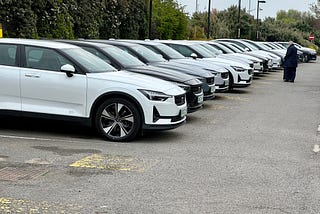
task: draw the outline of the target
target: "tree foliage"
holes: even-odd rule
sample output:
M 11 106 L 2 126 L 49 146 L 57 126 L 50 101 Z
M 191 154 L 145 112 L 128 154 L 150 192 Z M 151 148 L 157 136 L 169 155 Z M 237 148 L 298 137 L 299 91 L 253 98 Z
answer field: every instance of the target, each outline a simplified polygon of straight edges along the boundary
M 0 0 L 0 22 L 3 26 L 4 34 L 5 37 L 36 38 L 63 38 L 67 39 L 78 38 L 108 38 L 112 37 L 117 38 L 145 38 L 147 31 L 147 15 L 148 11 L 146 0 L 22 0 Z
M 150 0 L 22 0 L 0 0 L 0 22 L 3 27 L 4 37 L 37 38 L 57 38 L 61 39 L 86 38 L 113 38 L 144 39 L 149 35 L 148 28 L 150 10 L 149 6 Z M 241 38 L 256 40 L 256 30 L 260 31 L 258 39 L 274 41 L 279 40 L 285 41 L 292 40 L 307 45 L 312 45 L 308 40 L 309 35 L 315 35 L 315 44 L 319 45 L 320 29 L 320 0 L 310 7 L 310 12 L 300 12 L 295 10 L 283 11 L 278 12 L 276 18 L 269 17 L 259 21 L 257 27 L 256 20 L 244 8 L 240 12 L 240 23 L 238 23 L 238 6 L 234 5 L 222 11 L 212 10 L 210 14 L 210 25 L 208 29 L 208 12 L 195 12 L 190 19 L 184 11 L 184 7 L 178 4 L 176 0 L 152 0 L 153 4 L 152 31 L 152 38 L 161 39 L 205 39 L 209 31 L 211 38 L 236 38 L 238 33 L 237 29 L 240 28 Z
M 164 39 L 182 39 L 186 37 L 187 33 L 188 18 L 186 14 L 184 13 L 183 8 L 176 1 L 172 0 L 153 0 L 153 18 L 152 27 L 153 31 L 152 33 L 153 38 Z
M 256 35 L 258 30 L 259 40 L 272 41 L 287 41 L 292 40 L 307 46 L 313 46 L 308 39 L 311 34 L 316 36 L 315 44 L 319 46 L 320 28 L 320 0 L 316 0 L 318 2 L 310 7 L 311 12 L 301 12 L 296 10 L 280 11 L 277 14 L 276 18 L 267 17 L 265 20 L 259 20 L 258 25 L 256 20 L 244 9 L 240 11 L 240 23 L 238 26 L 238 7 L 235 5 L 221 11 L 212 10 L 210 15 L 211 19 L 210 32 L 212 38 L 237 38 L 237 28 L 241 28 L 241 38 L 256 40 Z M 197 12 L 192 15 L 189 24 L 189 33 L 188 35 L 190 39 L 204 39 L 208 31 L 207 22 L 207 12 Z M 198 29 L 201 31 L 197 33 Z

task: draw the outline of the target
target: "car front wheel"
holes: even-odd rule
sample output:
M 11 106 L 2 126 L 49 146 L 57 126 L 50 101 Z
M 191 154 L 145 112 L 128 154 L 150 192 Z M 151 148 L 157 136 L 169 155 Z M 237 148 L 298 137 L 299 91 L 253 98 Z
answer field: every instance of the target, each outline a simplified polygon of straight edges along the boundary
M 101 104 L 96 112 L 95 117 L 95 125 L 97 129 L 103 136 L 109 140 L 116 141 L 129 141 L 135 138 L 140 131 L 141 123 L 141 118 L 138 110 L 136 106 L 131 102 L 121 98 L 112 98 L 107 100 Z

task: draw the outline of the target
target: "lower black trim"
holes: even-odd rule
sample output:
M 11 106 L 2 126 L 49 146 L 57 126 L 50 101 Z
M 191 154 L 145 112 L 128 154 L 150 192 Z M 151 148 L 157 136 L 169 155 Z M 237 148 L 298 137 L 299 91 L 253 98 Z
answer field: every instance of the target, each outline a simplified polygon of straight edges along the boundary
M 199 104 L 195 106 L 188 106 L 187 111 L 187 113 L 192 113 L 202 108 L 203 107 L 203 103 Z
M 213 94 L 204 95 L 204 101 L 209 100 L 211 100 L 215 98 L 215 93 L 211 93 Z
M 167 130 L 174 129 L 184 124 L 186 122 L 184 121 L 181 122 L 176 124 L 164 125 L 153 125 L 143 124 L 142 129 L 143 131 L 152 130 L 156 130 L 160 131 L 163 130 Z
M 6 110 L 0 110 L 0 115 L 4 116 L 15 117 L 21 117 L 32 118 L 43 119 L 52 120 L 65 121 L 74 122 L 86 125 L 91 125 L 91 121 L 90 118 L 79 117 L 69 116 L 58 115 L 41 113 L 27 112 L 22 111 Z

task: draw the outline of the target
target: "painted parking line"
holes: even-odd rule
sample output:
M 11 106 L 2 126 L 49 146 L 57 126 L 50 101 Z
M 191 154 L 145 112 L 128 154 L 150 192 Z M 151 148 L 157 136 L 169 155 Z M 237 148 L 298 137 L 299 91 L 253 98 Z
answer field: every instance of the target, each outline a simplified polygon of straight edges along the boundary
M 25 140 L 42 141 L 46 141 L 63 142 L 75 143 L 79 143 L 82 141 L 72 140 L 67 140 L 51 138 L 46 138 L 30 137 L 23 136 L 9 135 L 0 135 L 0 138 L 14 139 Z
M 31 214 L 46 213 L 80 213 L 80 212 L 83 208 L 82 206 L 69 204 L 54 203 L 46 202 L 47 201 L 38 202 L 29 200 L 0 197 L 0 213 L 27 213 Z
M 93 154 L 77 161 L 69 165 L 72 167 L 78 168 L 97 169 L 107 170 L 120 171 L 128 171 L 143 172 L 151 167 L 158 162 L 155 160 L 147 160 L 149 161 L 139 159 L 129 156 L 112 155 L 106 154 Z
M 316 144 L 315 143 L 313 150 L 313 152 L 318 153 L 320 152 L 320 145 Z M 320 123 L 317 128 L 317 135 L 320 136 Z

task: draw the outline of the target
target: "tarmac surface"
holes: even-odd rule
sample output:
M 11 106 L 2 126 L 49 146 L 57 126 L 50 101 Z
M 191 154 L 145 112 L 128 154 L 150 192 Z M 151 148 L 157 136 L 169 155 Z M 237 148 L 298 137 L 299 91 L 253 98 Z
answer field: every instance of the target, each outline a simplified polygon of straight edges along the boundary
M 130 143 L 115 143 L 102 140 L 91 129 L 72 123 L 53 121 L 6 117 L 0 119 L 0 213 L 175 213 L 255 213 L 271 214 L 284 213 L 320 213 L 320 66 L 318 61 L 299 65 L 295 83 L 282 82 L 282 70 L 256 76 L 252 85 L 247 88 L 237 89 L 231 93 L 221 93 L 216 95 L 216 99 L 206 102 L 203 109 L 188 116 L 187 123 L 175 130 L 149 133 Z

